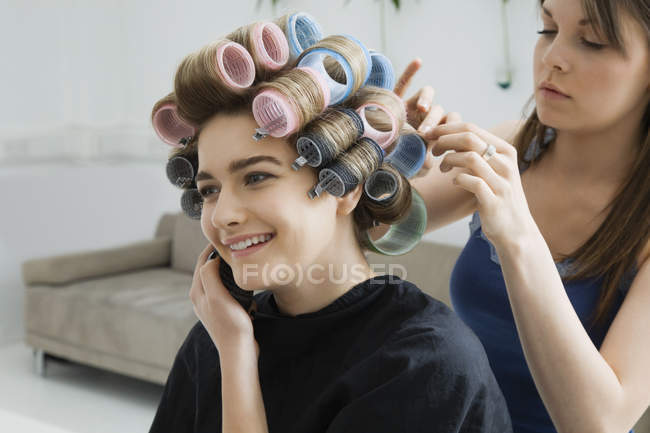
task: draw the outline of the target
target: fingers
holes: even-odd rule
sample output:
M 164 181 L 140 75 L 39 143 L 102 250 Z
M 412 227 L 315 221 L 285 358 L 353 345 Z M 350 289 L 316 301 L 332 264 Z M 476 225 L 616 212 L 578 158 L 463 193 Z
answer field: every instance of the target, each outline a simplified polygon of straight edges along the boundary
M 449 112 L 442 118 L 440 123 L 446 124 L 447 123 L 454 123 L 461 122 L 462 120 L 461 115 L 457 112 Z
M 488 186 L 483 179 L 466 173 L 459 173 L 454 180 L 454 184 L 474 194 L 480 204 L 486 205 L 493 201 L 496 197 L 495 195 Z
M 425 138 L 429 140 L 436 140 L 435 155 L 439 155 L 448 150 L 465 151 L 471 150 L 482 154 L 485 150 L 488 143 L 493 144 L 498 152 L 512 157 L 514 147 L 505 141 L 489 132 L 471 123 L 459 122 L 438 125 L 426 134 Z
M 210 242 L 199 255 L 197 261 L 194 271 L 191 289 L 190 290 L 190 297 L 193 297 L 195 293 L 199 295 L 205 293 L 200 274 L 201 269 L 205 264 L 208 260 L 207 259 L 211 252 L 215 249 Z M 218 258 L 214 260 L 218 260 Z
M 444 173 L 456 167 L 460 167 L 468 169 L 471 174 L 482 179 L 487 184 L 494 194 L 498 195 L 503 192 L 506 185 L 504 179 L 498 175 L 489 163 L 475 152 L 456 152 L 447 154 L 443 159 L 440 166 L 440 171 Z
M 434 138 L 435 144 L 433 151 L 434 156 L 439 156 L 450 150 L 458 152 L 474 152 L 480 155 L 482 155 L 488 145 L 477 135 L 471 132 L 460 132 L 458 133 L 450 134 L 439 137 L 436 141 Z
M 399 78 L 393 90 L 399 97 L 403 96 L 406 89 L 409 85 L 413 76 L 420 68 L 422 64 L 422 60 L 419 58 L 412 60 Z
M 227 290 L 221 281 L 218 271 L 219 262 L 223 258 L 218 257 L 213 260 L 206 262 L 200 269 L 200 276 L 202 285 L 204 289 L 204 292 L 208 299 L 213 300 L 219 300 L 223 298 L 229 298 L 234 302 L 236 302 L 232 296 L 227 296 Z
M 419 111 L 425 113 L 429 110 L 432 104 L 434 98 L 435 92 L 432 86 L 424 86 L 418 93 L 416 103 L 414 108 Z
M 431 130 L 431 129 L 439 124 L 444 115 L 444 109 L 439 105 L 435 105 L 431 109 L 418 128 L 418 131 L 425 134 Z

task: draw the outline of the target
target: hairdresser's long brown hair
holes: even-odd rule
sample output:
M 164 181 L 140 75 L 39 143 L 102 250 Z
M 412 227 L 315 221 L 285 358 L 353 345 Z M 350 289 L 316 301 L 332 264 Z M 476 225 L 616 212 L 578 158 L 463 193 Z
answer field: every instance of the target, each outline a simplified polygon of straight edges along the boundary
M 573 259 L 574 271 L 566 280 L 570 281 L 593 277 L 603 277 L 603 283 L 599 300 L 591 319 L 591 326 L 604 326 L 618 297 L 618 288 L 629 276 L 631 271 L 637 267 L 636 259 L 650 238 L 650 106 L 646 110 L 642 121 L 645 134 L 638 144 L 636 158 L 627 178 L 613 199 L 602 212 L 607 212 L 607 216 L 601 225 L 591 237 L 568 257 Z M 646 0 L 582 0 L 584 12 L 594 25 L 595 31 L 606 39 L 612 47 L 625 53 L 619 20 L 621 11 L 625 11 L 637 20 L 645 31 L 650 45 L 650 2 Z M 543 137 L 548 127 L 540 122 L 535 109 L 516 136 L 514 141 L 520 163 L 532 139 L 536 137 Z M 540 0 L 539 6 L 543 5 L 544 0 Z

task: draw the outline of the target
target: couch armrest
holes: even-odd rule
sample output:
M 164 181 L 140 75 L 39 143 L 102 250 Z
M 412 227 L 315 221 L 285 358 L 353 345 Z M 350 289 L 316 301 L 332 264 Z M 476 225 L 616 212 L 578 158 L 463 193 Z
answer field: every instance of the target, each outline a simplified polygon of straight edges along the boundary
M 112 274 L 132 271 L 149 267 L 164 266 L 169 266 L 171 257 L 171 237 L 160 237 L 150 240 L 140 241 L 117 247 L 28 260 L 22 264 L 23 279 L 26 285 L 40 284 L 53 285 L 63 285 L 76 280 L 93 277 L 99 277 Z

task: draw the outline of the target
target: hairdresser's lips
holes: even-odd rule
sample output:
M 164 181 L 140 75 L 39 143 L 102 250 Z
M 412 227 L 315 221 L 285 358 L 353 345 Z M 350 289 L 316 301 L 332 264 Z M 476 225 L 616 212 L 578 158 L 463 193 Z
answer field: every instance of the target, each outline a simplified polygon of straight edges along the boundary
M 545 99 L 554 100 L 567 100 L 571 98 L 562 92 L 555 86 L 546 82 L 542 82 L 539 88 L 541 94 Z
M 233 258 L 237 258 L 247 256 L 254 253 L 258 251 L 266 246 L 275 239 L 276 234 L 272 234 L 272 237 L 268 241 L 252 245 L 242 250 L 230 250 L 231 255 Z

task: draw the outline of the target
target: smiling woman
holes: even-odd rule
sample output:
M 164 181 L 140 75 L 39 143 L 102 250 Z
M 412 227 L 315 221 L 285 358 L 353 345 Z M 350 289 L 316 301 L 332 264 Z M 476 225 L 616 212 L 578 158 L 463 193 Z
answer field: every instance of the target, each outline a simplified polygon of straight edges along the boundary
M 481 346 L 473 333 L 444 305 L 395 275 L 375 275 L 363 253 L 376 246 L 366 232 L 380 222 L 392 226 L 380 248 L 392 253 L 408 251 L 419 241 L 427 214 L 399 166 L 413 174 L 418 168 L 407 161 L 421 160 L 424 144 L 421 138 L 400 151 L 401 164 L 393 153 L 403 135 L 415 132 L 405 122 L 404 104 L 391 90 L 365 85 L 373 70 L 369 51 L 352 36 L 324 37 L 279 70 L 256 75 L 252 88 L 229 90 L 223 74 L 211 71 L 229 62 L 214 44 L 184 58 L 177 72 L 174 92 L 156 103 L 151 117 L 162 139 L 175 146 L 170 155 L 169 180 L 190 192 L 185 209 L 192 218 L 200 218 L 202 231 L 209 243 L 197 261 L 190 296 L 199 320 L 179 350 L 150 432 L 223 431 L 331 432 L 358 431 L 389 432 L 434 430 L 441 432 L 507 432 L 512 430 L 506 406 Z M 231 268 L 235 284 L 245 290 L 256 291 L 253 310 L 247 312 L 229 293 L 217 269 L 225 263 Z M 333 79 L 327 72 L 333 65 L 350 80 L 349 86 Z M 219 254 L 217 260 L 207 260 L 213 249 Z M 249 63 L 237 60 L 239 73 Z M 251 25 L 232 33 L 239 35 Z M 246 58 L 239 50 L 236 59 Z M 280 23 L 295 22 L 285 17 Z M 171 110 L 162 117 L 159 110 Z

